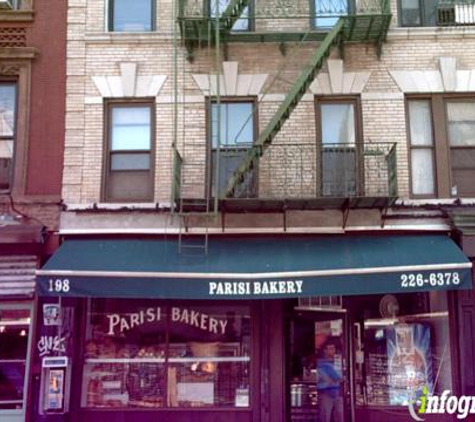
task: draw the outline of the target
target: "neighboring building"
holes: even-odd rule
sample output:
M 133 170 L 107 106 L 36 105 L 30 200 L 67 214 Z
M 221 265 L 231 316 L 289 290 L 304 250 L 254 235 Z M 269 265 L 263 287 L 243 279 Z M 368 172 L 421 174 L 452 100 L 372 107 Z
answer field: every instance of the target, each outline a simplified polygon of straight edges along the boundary
M 0 421 L 26 421 L 28 398 L 34 395 L 33 375 L 36 369 L 31 365 L 30 355 L 34 346 L 35 270 L 41 266 L 52 253 L 59 243 L 57 235 L 60 208 L 62 165 L 63 159 L 65 100 L 66 4 L 52 0 L 1 0 L 0 5 Z
M 44 419 L 63 417 L 72 421 L 263 421 L 315 421 L 318 413 L 335 406 L 345 421 L 407 421 L 410 392 L 425 385 L 436 394 L 448 389 L 457 394 L 475 392 L 474 298 L 472 289 L 473 225 L 475 210 L 475 55 L 473 8 L 456 2 L 440 3 L 281 0 L 185 1 L 69 0 L 68 21 L 66 129 L 60 233 L 64 241 L 57 252 L 38 274 L 40 331 L 57 342 L 34 353 L 38 366 L 45 357 L 68 357 L 53 369 L 43 369 L 39 411 Z M 332 371 L 321 363 L 326 360 L 336 364 Z M 325 372 L 336 382 L 324 384 Z

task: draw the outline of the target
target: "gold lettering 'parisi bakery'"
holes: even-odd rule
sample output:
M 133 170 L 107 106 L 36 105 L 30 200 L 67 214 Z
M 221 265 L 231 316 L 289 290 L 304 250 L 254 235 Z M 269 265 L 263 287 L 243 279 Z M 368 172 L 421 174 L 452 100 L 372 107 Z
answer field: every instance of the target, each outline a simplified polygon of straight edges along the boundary
M 110 314 L 105 316 L 109 322 L 107 335 L 112 335 L 126 331 L 131 330 L 144 324 L 157 322 L 162 319 L 162 312 L 160 307 L 143 309 L 137 312 L 125 314 Z M 171 322 L 186 324 L 193 327 L 216 334 L 220 333 L 224 334 L 226 329 L 227 321 L 214 318 L 204 313 L 193 310 L 171 307 Z
M 243 238 L 223 237 L 210 238 L 208 255 L 198 259 L 179 255 L 175 239 L 67 239 L 38 275 L 39 315 L 40 332 L 34 358 L 43 371 L 42 385 L 59 392 L 45 400 L 51 414 L 67 411 L 71 422 L 131 421 L 210 422 L 314 422 L 328 398 L 318 372 L 327 371 L 330 359 L 338 381 L 330 393 L 340 399 L 343 422 L 380 422 L 389 411 L 391 422 L 407 422 L 407 405 L 411 388 L 426 386 L 436 395 L 453 388 L 457 362 L 453 350 L 451 290 L 471 289 L 471 263 L 447 235 L 363 235 L 353 236 L 267 236 Z M 58 359 L 64 366 L 52 368 L 51 358 Z M 80 335 L 72 336 L 73 327 Z

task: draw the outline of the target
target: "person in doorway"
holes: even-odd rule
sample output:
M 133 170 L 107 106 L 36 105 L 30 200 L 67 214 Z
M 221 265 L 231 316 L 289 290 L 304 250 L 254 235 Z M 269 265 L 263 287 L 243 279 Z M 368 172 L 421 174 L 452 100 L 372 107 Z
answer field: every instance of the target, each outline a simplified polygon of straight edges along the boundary
M 341 364 L 336 366 L 337 343 L 328 341 L 323 344 L 321 356 L 317 360 L 317 380 L 318 402 L 318 422 L 344 422 L 343 411 L 342 382 Z

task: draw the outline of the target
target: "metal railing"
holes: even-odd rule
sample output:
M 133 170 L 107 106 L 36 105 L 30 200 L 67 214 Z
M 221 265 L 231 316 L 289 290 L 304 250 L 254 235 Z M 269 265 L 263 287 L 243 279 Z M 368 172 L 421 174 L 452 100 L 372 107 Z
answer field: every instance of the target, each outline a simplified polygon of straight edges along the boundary
M 440 26 L 452 26 L 475 25 L 475 0 L 442 0 L 438 3 L 437 10 L 437 24 Z
M 390 13 L 390 7 L 389 0 L 316 0 L 316 2 L 292 0 L 285 0 L 257 1 L 249 0 L 252 5 L 252 11 L 249 15 L 248 19 L 308 19 L 320 17 L 337 17 L 351 14 L 374 15 Z M 214 19 L 209 11 L 209 0 L 180 0 L 179 7 L 179 18 L 184 19 Z
M 320 145 L 312 144 L 291 144 L 273 145 L 267 149 L 259 162 L 258 177 L 258 198 L 273 198 L 278 199 L 305 198 L 397 197 L 397 177 L 396 147 L 394 143 L 367 143 L 362 145 L 346 144 L 330 144 Z
M 396 143 L 368 142 L 362 145 L 348 144 L 330 144 L 320 145 L 313 143 L 272 144 L 264 153 L 257 164 L 247 175 L 236 194 L 234 198 L 270 200 L 330 198 L 396 198 L 398 194 L 397 177 Z M 220 187 L 225 186 L 227 180 L 236 170 L 245 151 L 242 146 L 238 148 L 223 147 L 220 154 L 219 174 Z M 181 159 L 175 158 L 174 188 L 175 198 L 180 197 L 180 179 L 183 171 Z M 207 174 L 204 163 L 202 174 Z M 203 180 L 203 186 L 211 186 Z M 215 175 L 216 169 L 212 169 L 211 174 Z

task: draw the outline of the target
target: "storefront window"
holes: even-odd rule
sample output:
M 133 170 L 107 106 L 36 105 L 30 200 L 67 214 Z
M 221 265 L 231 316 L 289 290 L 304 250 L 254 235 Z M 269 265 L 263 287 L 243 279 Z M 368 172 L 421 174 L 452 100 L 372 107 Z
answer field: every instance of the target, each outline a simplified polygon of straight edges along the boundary
M 96 299 L 88 302 L 82 397 L 82 406 L 90 408 L 155 408 L 178 407 L 249 407 L 250 361 L 250 310 L 248 306 L 226 306 L 164 305 L 155 301 L 111 300 Z
M 411 295 L 388 295 L 367 300 L 359 313 L 364 319 L 355 323 L 354 331 L 355 337 L 355 372 L 357 404 L 364 405 L 391 406 L 407 406 L 412 394 L 426 386 L 430 392 L 437 395 L 446 390 L 451 390 L 451 363 L 447 298 L 446 293 L 433 292 Z
M 22 409 L 25 393 L 25 378 L 27 358 L 28 344 L 30 321 L 30 309 L 20 309 L 0 308 L 0 410 L 17 409 Z

